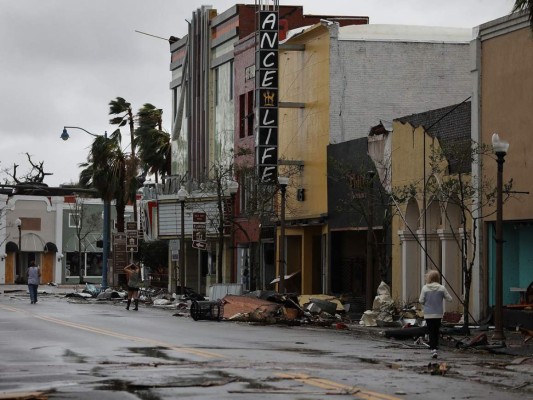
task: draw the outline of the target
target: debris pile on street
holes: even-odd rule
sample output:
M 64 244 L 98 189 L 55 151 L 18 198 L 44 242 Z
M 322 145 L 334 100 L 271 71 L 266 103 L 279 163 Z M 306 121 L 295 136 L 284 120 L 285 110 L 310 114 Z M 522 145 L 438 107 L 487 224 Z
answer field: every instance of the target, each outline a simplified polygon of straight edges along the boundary
M 321 294 L 317 295 L 298 296 L 297 294 L 282 294 L 272 291 L 256 291 L 241 295 L 227 295 L 221 300 L 223 305 L 223 319 L 229 321 L 250 322 L 268 324 L 287 324 L 294 325 L 307 324 L 323 326 L 329 326 L 336 322 L 341 322 L 342 318 L 340 314 L 344 311 L 343 305 L 337 298 Z
M 240 295 L 226 295 L 222 300 L 224 307 L 224 319 L 235 321 L 250 322 L 275 323 L 278 316 L 280 315 L 282 304 L 274 302 L 273 301 L 256 297 Z
M 400 316 L 390 293 L 390 288 L 388 284 L 382 281 L 377 289 L 377 295 L 374 300 L 372 309 L 364 312 L 360 322 L 361 325 L 368 326 L 379 326 L 400 327 L 405 324 L 400 320 Z M 405 310 L 404 317 L 410 319 L 414 319 L 408 317 L 414 317 L 416 320 L 417 314 L 413 315 L 409 310 Z

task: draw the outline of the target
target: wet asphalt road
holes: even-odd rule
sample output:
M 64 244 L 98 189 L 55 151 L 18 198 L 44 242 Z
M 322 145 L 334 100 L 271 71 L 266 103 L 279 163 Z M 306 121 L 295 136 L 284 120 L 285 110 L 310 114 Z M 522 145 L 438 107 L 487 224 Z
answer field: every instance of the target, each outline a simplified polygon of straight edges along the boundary
M 0 294 L 0 398 L 20 398 L 20 392 L 43 393 L 43 399 L 166 399 L 185 398 L 208 399 L 358 399 L 502 399 L 533 398 L 533 387 L 531 383 L 531 364 L 514 363 L 513 357 L 486 355 L 482 356 L 443 350 L 437 362 L 446 364 L 450 370 L 443 376 L 429 374 L 427 365 L 434 362 L 426 349 L 416 347 L 411 343 L 400 343 L 372 338 L 354 331 L 340 331 L 324 328 L 249 325 L 244 323 L 207 321 L 194 321 L 186 315 L 176 316 L 178 312 L 141 305 L 138 312 L 124 310 L 124 303 L 75 300 L 59 295 L 41 296 L 37 305 L 31 305 L 26 294 Z

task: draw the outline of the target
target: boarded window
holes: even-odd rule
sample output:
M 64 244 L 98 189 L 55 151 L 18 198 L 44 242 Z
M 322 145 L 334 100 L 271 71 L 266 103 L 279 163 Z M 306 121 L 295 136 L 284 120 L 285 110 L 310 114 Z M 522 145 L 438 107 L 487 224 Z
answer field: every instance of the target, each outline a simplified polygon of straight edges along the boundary
M 21 230 L 41 231 L 41 219 L 39 218 L 20 218 L 21 220 Z

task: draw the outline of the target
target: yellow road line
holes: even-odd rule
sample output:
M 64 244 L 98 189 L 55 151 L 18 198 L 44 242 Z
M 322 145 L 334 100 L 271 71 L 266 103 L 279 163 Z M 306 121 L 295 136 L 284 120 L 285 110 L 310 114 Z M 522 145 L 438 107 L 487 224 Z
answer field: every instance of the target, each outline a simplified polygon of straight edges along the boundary
M 148 343 L 151 345 L 163 347 L 172 350 L 206 358 L 224 358 L 224 356 L 220 354 L 202 350 L 186 347 L 182 347 L 156 340 L 124 334 L 104 329 L 82 324 L 67 321 L 49 316 L 34 314 L 28 311 L 5 305 L 0 305 L 0 308 L 15 312 L 31 314 L 36 318 L 46 321 L 64 326 L 108 336 L 140 343 Z
M 306 374 L 291 374 L 281 373 L 276 375 L 282 378 L 294 380 L 309 385 L 324 389 L 335 390 L 351 394 L 358 398 L 368 400 L 399 400 L 399 398 L 385 394 L 369 391 L 356 386 L 345 385 L 329 380 L 321 378 L 312 377 Z
M 19 309 L 9 306 L 0 304 L 0 308 L 7 309 L 5 310 L 16 312 L 24 313 L 28 313 L 27 311 Z

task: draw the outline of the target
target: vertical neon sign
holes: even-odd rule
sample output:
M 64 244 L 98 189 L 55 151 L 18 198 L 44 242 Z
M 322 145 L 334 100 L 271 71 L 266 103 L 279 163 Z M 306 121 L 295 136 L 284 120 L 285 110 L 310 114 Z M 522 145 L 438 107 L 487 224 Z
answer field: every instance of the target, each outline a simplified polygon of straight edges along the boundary
M 279 25 L 279 11 L 261 11 L 257 12 L 259 24 L 256 41 L 256 105 L 258 110 L 257 114 L 256 157 L 256 162 L 260 183 L 275 183 L 277 179 L 278 147 L 278 91 L 279 71 L 278 67 Z

